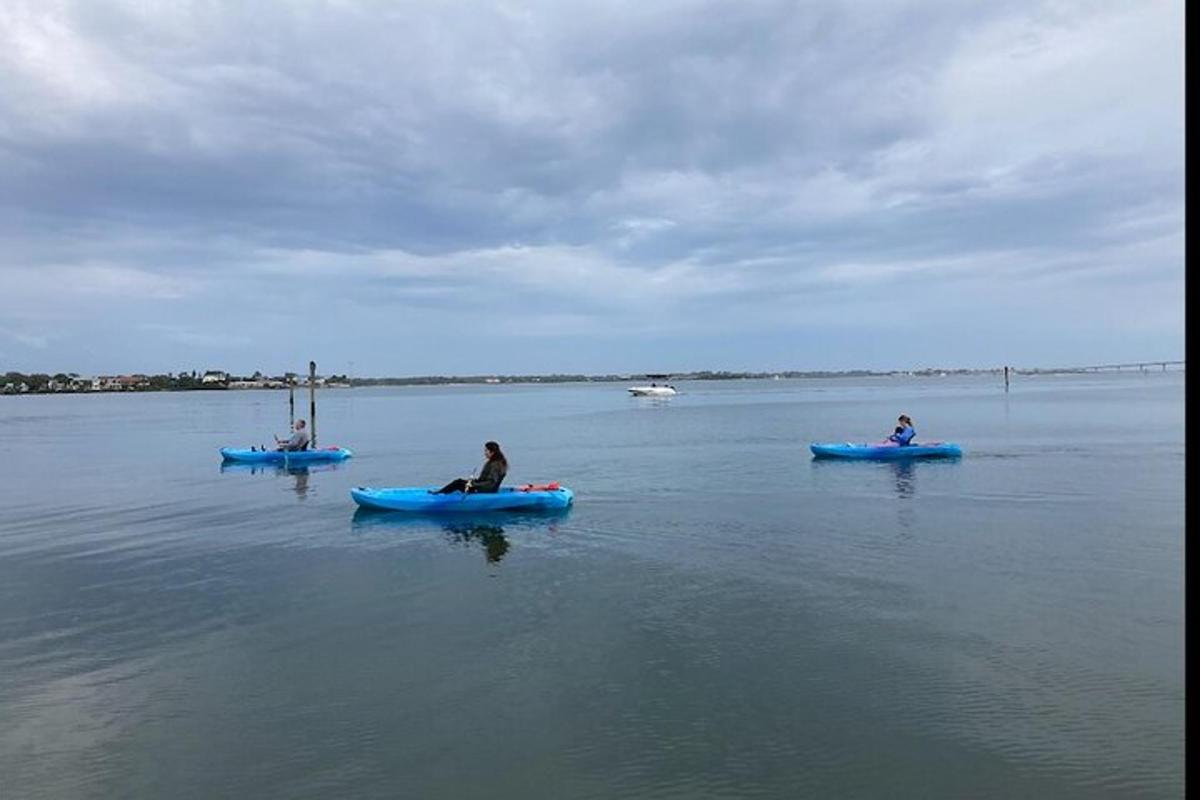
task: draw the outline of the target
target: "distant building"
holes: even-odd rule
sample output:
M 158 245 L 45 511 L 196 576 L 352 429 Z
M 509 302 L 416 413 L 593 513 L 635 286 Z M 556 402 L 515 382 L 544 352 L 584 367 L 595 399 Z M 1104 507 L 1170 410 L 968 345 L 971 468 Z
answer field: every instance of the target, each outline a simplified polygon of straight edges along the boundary
M 227 372 L 209 370 L 204 373 L 201 379 L 201 384 L 222 384 L 229 382 L 229 376 Z
M 149 387 L 150 383 L 149 379 L 146 375 L 138 374 L 132 375 L 121 375 L 116 378 L 116 383 L 121 390 L 135 390 Z
M 149 376 L 139 374 L 131 375 L 105 376 L 98 376 L 94 378 L 80 380 L 80 387 L 94 391 L 132 391 L 151 387 Z
M 280 380 L 263 377 L 246 380 L 230 380 L 227 385 L 231 389 L 264 389 L 285 388 L 286 384 Z

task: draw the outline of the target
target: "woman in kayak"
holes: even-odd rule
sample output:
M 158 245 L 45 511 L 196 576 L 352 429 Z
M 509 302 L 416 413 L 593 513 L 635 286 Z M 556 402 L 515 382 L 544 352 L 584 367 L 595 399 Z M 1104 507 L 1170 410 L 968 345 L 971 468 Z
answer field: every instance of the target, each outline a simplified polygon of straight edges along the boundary
M 508 466 L 507 461 L 497 442 L 493 441 L 487 441 L 484 446 L 485 461 L 478 478 L 458 478 L 436 491 L 430 490 L 435 494 L 444 494 L 454 492 L 477 493 L 497 493 L 506 475 Z
M 902 447 L 910 444 L 915 436 L 915 430 L 911 418 L 905 414 L 901 414 L 898 418 L 899 425 L 895 429 L 895 431 L 888 437 L 888 441 L 894 442 Z

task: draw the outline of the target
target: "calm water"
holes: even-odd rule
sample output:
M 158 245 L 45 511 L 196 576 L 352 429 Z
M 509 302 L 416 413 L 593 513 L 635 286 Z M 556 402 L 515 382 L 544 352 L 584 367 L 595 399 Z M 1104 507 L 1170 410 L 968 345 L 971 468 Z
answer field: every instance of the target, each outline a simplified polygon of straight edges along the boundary
M 0 795 L 16 798 L 126 797 L 787 798 L 1181 797 L 1184 785 L 1184 382 L 1182 373 L 1017 378 L 1007 396 L 995 377 L 694 383 L 667 401 L 629 399 L 620 384 L 331 390 L 318 397 L 318 444 L 352 446 L 358 455 L 342 466 L 300 472 L 220 468 L 217 447 L 263 443 L 287 427 L 287 393 L 255 392 L 0 398 Z M 430 485 L 478 469 L 482 441 L 497 438 L 511 458 L 510 484 L 560 479 L 578 493 L 568 514 L 434 520 L 356 513 L 347 491 L 354 485 Z M 878 439 L 902 410 L 913 415 L 920 438 L 957 440 L 967 451 L 959 462 L 900 464 L 812 461 L 807 442 Z

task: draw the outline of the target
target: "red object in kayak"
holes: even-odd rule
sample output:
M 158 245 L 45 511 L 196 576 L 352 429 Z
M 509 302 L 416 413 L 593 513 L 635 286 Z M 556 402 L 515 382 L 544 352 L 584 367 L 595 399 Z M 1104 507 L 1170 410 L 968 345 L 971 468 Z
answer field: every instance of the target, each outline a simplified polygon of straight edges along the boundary
M 560 489 L 560 485 L 557 481 L 545 484 L 527 484 L 519 488 L 519 491 L 525 492 L 538 491 L 554 491 Z

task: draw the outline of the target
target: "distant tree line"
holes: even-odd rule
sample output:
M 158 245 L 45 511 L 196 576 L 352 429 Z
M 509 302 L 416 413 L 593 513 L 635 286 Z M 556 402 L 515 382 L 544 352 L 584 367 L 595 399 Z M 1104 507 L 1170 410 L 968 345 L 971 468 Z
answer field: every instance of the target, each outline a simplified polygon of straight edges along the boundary
M 219 373 L 221 378 L 205 380 L 204 373 L 191 370 L 177 373 L 111 375 L 92 377 L 82 376 L 78 373 L 25 373 L 14 371 L 5 372 L 0 379 L 0 393 L 9 394 L 40 393 L 68 393 L 102 391 L 175 391 L 225 389 L 231 381 L 271 380 L 281 382 L 295 378 L 295 372 L 267 380 L 259 371 L 250 377 L 240 377 Z
M 901 374 L 919 376 L 990 373 L 999 372 L 999 368 L 991 369 L 925 369 L 902 371 L 845 370 L 839 371 L 804 371 L 790 370 L 771 372 L 708 370 L 675 373 L 585 374 L 467 375 L 463 376 L 437 375 L 403 377 L 351 378 L 344 374 L 329 375 L 319 383 L 358 386 L 396 386 L 462 384 L 519 384 L 542 383 L 615 382 L 651 379 L 678 381 L 699 380 L 703 381 L 784 378 L 827 378 L 883 376 Z M 224 373 L 209 372 L 207 381 L 203 372 L 191 370 L 172 374 L 103 376 L 98 378 L 82 377 L 77 373 L 37 373 L 5 372 L 0 380 L 0 393 L 31 393 L 109 391 L 176 391 L 225 389 L 232 383 L 251 383 L 304 386 L 308 377 L 290 371 L 271 378 L 258 370 L 251 376 L 241 377 Z
M 529 383 L 615 382 L 650 379 L 648 373 L 587 375 L 583 374 L 555 374 L 540 375 L 477 375 L 455 376 L 436 375 L 403 377 L 354 378 L 347 381 L 354 386 L 389 386 L 488 383 L 498 384 Z M 655 374 L 655 379 L 677 381 L 700 380 L 735 380 L 785 378 L 825 378 L 881 376 L 900 374 L 908 374 L 924 376 L 946 374 L 971 374 L 999 371 L 995 369 L 923 369 L 910 371 L 845 370 L 841 371 L 800 371 L 792 370 L 772 372 L 728 371 L 705 371 Z

